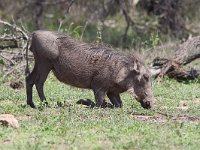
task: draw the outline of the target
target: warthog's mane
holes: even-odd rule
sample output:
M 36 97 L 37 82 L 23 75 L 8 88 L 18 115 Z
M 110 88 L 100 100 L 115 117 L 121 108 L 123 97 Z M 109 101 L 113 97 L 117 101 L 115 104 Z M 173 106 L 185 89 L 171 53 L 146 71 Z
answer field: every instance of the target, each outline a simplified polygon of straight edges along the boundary
M 84 42 L 73 38 L 65 34 L 61 33 L 56 33 L 62 44 L 60 46 L 63 48 L 67 47 L 69 50 L 69 48 L 75 52 L 76 51 L 81 51 L 81 52 L 91 56 L 99 55 L 97 56 L 101 57 L 105 57 L 103 56 L 108 55 L 110 56 L 106 58 L 108 59 L 115 60 L 126 60 L 126 61 L 135 63 L 139 65 L 145 65 L 143 60 L 141 56 L 136 52 L 132 50 L 128 51 L 122 51 L 114 49 L 112 46 L 107 44 L 87 43 Z

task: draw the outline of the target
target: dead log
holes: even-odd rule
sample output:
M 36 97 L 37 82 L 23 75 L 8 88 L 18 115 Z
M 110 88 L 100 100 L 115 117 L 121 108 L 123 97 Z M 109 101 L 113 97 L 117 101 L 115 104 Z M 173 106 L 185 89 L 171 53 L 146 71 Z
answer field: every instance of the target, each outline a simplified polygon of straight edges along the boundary
M 200 58 L 200 50 L 198 50 L 198 46 L 200 45 L 200 36 L 196 36 L 198 37 L 194 37 L 179 45 L 173 57 L 169 59 L 161 58 L 155 58 L 150 68 L 152 74 L 156 76 L 156 79 L 160 81 L 165 76 L 163 75 L 168 75 L 169 77 L 187 79 L 193 79 L 198 77 L 199 75 L 199 71 L 197 70 L 192 69 L 191 71 L 187 71 L 182 68 L 183 65 L 186 65 L 199 58 Z M 191 55 L 190 52 L 194 52 L 192 51 L 197 51 L 197 53 Z
M 169 78 L 174 78 L 178 80 L 192 80 L 196 79 L 199 75 L 200 74 L 200 70 L 198 70 L 192 69 L 188 71 L 183 69 L 184 68 L 178 68 L 178 69 L 171 71 L 167 74 Z
M 197 59 L 198 58 L 200 58 L 200 53 L 196 54 L 195 54 L 191 56 L 188 56 L 185 60 L 183 64 L 185 65 L 188 64 L 193 61 Z
M 190 70 L 186 70 L 180 67 L 175 67 L 177 68 L 166 68 L 169 69 L 165 74 L 166 75 L 170 78 L 174 78 L 178 80 L 193 80 L 197 78 L 198 78 L 198 77 L 200 74 L 200 70 L 193 69 L 193 68 Z M 150 67 L 150 69 L 152 76 L 156 77 L 159 82 L 162 79 L 158 78 L 159 73 L 161 73 L 161 69 L 162 69 L 163 62 L 159 62 L 161 63 L 157 63 Z M 159 66 L 156 66 L 157 65 Z

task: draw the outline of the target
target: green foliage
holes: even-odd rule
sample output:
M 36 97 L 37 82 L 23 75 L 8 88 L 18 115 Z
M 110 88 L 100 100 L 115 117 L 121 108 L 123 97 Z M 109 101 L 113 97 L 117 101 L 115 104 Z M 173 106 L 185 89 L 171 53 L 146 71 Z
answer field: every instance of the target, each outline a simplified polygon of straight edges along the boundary
M 121 48 L 123 47 L 122 42 L 122 38 L 121 38 L 123 34 L 123 30 L 120 30 L 122 29 L 115 27 L 117 28 L 113 28 L 105 27 L 102 29 L 102 39 L 103 43 L 111 44 L 112 46 Z
M 3 59 L 0 59 L 0 65 L 5 65 L 5 63 Z
M 160 43 L 160 38 L 158 32 L 155 34 L 151 33 L 149 39 L 145 41 L 144 42 L 143 44 L 145 48 L 156 48 Z
M 69 35 L 78 39 L 80 39 L 81 35 L 81 34 L 83 31 L 83 27 L 84 26 L 76 25 L 72 22 L 69 26 L 63 27 L 62 26 L 59 30 L 59 32 L 67 33 Z
M 88 24 L 86 28 L 85 29 L 83 36 L 83 40 L 86 42 L 92 42 L 96 41 L 97 29 L 96 25 L 92 24 Z
M 102 42 L 102 26 L 99 22 L 97 26 L 97 31 L 96 42 L 97 44 L 101 44 Z

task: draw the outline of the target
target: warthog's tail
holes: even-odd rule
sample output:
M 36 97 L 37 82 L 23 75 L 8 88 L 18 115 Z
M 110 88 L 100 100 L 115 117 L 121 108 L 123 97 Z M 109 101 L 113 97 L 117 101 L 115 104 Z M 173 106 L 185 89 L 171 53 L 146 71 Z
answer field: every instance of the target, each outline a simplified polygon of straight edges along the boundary
M 29 37 L 27 40 L 26 47 L 26 51 L 25 55 L 26 63 L 25 74 L 26 76 L 30 74 L 30 71 L 28 61 L 28 57 L 29 43 L 31 38 Z

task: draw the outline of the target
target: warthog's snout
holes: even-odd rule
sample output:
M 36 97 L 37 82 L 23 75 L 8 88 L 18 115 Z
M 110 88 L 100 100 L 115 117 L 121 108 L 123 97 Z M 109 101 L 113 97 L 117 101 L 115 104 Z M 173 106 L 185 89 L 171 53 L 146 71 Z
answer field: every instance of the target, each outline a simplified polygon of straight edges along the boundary
M 146 109 L 150 109 L 154 108 L 154 100 L 144 100 L 142 101 L 141 102 L 141 106 Z

